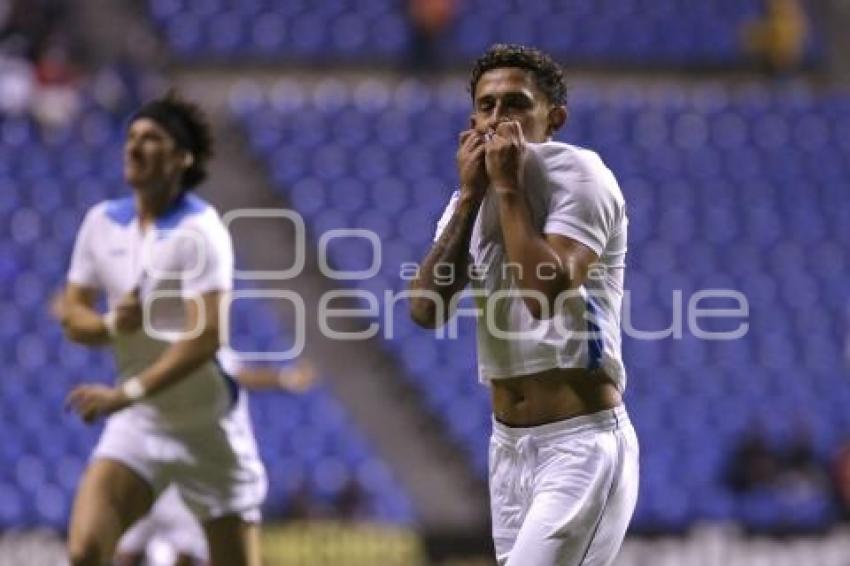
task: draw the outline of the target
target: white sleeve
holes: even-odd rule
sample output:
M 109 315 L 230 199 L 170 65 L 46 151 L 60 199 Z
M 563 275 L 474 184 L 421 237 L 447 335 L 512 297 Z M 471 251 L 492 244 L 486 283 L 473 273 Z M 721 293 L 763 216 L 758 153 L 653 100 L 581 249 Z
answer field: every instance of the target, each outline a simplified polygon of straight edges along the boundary
M 454 191 L 441 217 L 438 221 L 434 237 L 434 241 L 438 240 L 449 223 L 455 211 L 459 197 L 459 191 Z
M 95 230 L 97 212 L 95 206 L 89 210 L 84 218 L 77 235 L 67 276 L 68 282 L 84 287 L 95 288 L 102 287 L 98 275 L 92 247 L 94 240 L 97 236 Z
M 544 227 L 544 233 L 561 235 L 576 240 L 594 251 L 598 256 L 602 255 L 617 224 L 617 220 L 623 209 L 621 200 L 615 190 L 616 182 L 609 170 L 599 161 L 598 166 L 572 168 L 550 169 L 550 180 L 553 189 L 547 218 Z
M 185 299 L 213 291 L 229 291 L 233 289 L 234 266 L 234 255 L 231 237 L 217 215 L 213 213 L 213 217 L 210 222 L 205 222 L 194 231 L 198 236 L 194 245 L 187 246 L 185 258 L 184 269 L 182 277 L 182 294 Z

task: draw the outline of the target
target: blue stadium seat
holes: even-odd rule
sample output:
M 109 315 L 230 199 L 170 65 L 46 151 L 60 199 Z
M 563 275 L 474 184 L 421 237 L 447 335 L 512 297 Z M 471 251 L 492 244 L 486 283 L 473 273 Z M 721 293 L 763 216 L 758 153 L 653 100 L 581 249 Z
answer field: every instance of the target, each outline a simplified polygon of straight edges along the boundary
M 635 8 L 632 3 L 593 4 L 582 2 L 536 2 L 527 4 L 480 2 L 461 5 L 438 55 L 445 61 L 474 58 L 492 43 L 512 41 L 540 45 L 565 60 L 581 63 L 668 66 L 733 66 L 746 64 L 748 59 L 740 34 L 741 27 L 764 10 L 753 0 L 731 9 L 717 3 L 685 7 L 679 3 L 656 2 Z M 403 62 L 413 34 L 402 5 L 388 0 L 372 0 L 349 4 L 325 1 L 308 3 L 280 0 L 227 3 L 216 0 L 193 3 L 171 0 L 148 0 L 150 15 L 178 56 L 191 60 L 198 58 L 233 58 L 290 60 L 308 62 L 336 60 Z M 811 26 L 814 34 L 806 49 L 806 61 L 812 65 L 823 59 L 823 47 L 817 26 Z

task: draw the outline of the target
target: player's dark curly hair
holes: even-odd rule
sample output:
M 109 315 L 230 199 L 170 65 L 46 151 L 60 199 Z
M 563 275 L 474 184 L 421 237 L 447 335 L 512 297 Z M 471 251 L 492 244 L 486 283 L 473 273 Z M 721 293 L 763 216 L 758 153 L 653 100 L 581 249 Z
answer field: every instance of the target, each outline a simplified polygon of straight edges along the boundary
M 213 153 L 213 140 L 209 121 L 200 106 L 183 98 L 176 91 L 172 90 L 163 96 L 147 103 L 131 118 L 130 122 L 140 118 L 149 118 L 161 125 L 174 139 L 177 145 L 192 154 L 193 162 L 182 174 L 181 185 L 184 191 L 194 188 L 207 178 L 207 164 Z
M 553 105 L 560 106 L 566 105 L 567 99 L 567 89 L 563 70 L 549 55 L 535 48 L 514 44 L 493 44 L 475 63 L 471 75 L 469 91 L 474 100 L 476 86 L 482 75 L 492 69 L 513 67 L 525 69 L 531 72 L 538 87 Z

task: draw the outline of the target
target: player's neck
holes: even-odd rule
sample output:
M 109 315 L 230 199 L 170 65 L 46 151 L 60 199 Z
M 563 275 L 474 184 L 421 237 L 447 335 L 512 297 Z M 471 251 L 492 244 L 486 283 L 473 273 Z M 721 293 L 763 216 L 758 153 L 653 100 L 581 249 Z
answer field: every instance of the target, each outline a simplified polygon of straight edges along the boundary
M 142 229 L 145 230 L 167 211 L 179 196 L 180 192 L 178 187 L 172 187 L 167 190 L 134 190 L 135 195 L 136 207 L 139 223 Z

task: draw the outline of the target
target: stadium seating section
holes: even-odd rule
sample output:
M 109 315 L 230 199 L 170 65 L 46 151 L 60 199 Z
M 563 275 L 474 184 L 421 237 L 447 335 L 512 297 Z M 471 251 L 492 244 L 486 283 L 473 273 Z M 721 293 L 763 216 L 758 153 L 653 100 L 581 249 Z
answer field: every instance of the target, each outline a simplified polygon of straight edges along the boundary
M 63 400 L 72 387 L 84 381 L 111 382 L 114 370 L 108 355 L 68 343 L 47 313 L 50 295 L 62 285 L 76 231 L 86 209 L 100 200 L 126 194 L 121 178 L 122 116 L 114 116 L 89 100 L 79 119 L 61 131 L 42 132 L 29 117 L 0 117 L 0 280 L 0 337 L 4 378 L 0 382 L 0 412 L 3 416 L 4 438 L 0 452 L 0 528 L 48 526 L 65 529 L 74 491 L 100 428 L 83 425 L 77 416 L 63 410 Z M 307 510 L 320 515 L 334 515 L 334 505 L 342 498 L 362 516 L 379 520 L 405 523 L 414 518 L 410 501 L 327 387 L 321 384 L 301 397 L 280 393 L 251 393 L 255 432 L 271 479 L 265 514 L 271 518 Z M 241 351 L 264 351 L 285 344 L 286 333 L 269 309 L 256 301 L 236 301 L 233 311 L 234 346 Z
M 493 42 L 517 42 L 537 45 L 562 59 L 587 66 L 602 63 L 647 66 L 684 65 L 719 66 L 740 64 L 747 59 L 742 46 L 742 26 L 762 14 L 764 4 L 759 0 L 713 0 L 705 2 L 685 2 L 681 0 L 551 0 L 470 0 L 458 2 L 458 14 L 449 28 L 437 54 L 443 61 L 472 60 Z M 403 63 L 408 55 L 412 33 L 404 0 L 147 0 L 150 14 L 175 55 L 186 61 L 207 60 L 317 62 Z M 819 58 L 820 45 L 815 38 L 808 47 L 808 59 Z
M 844 368 L 842 334 L 847 325 L 846 290 L 850 243 L 850 97 L 836 93 L 817 93 L 793 84 L 778 94 L 761 86 L 668 86 L 576 89 L 563 141 L 595 148 L 618 176 L 629 207 L 631 252 L 627 277 L 629 326 L 643 330 L 669 328 L 680 289 L 685 321 L 680 339 L 624 340 L 629 377 L 627 401 L 642 442 L 642 489 L 635 522 L 637 529 L 678 529 L 700 520 L 738 519 L 755 528 L 816 528 L 830 522 L 834 513 L 827 495 L 790 489 L 764 490 L 734 497 L 724 480 L 734 448 L 750 431 L 760 431 L 777 447 L 808 430 L 818 458 L 826 462 L 840 441 L 850 437 L 850 385 Z M 410 79 L 391 86 L 367 80 L 352 86 L 329 79 L 309 88 L 284 80 L 268 90 L 244 82 L 231 93 L 231 110 L 244 127 L 250 146 L 262 158 L 277 189 L 305 218 L 314 238 L 332 228 L 366 228 L 375 232 L 382 243 L 380 273 L 350 285 L 378 294 L 404 289 L 399 266 L 419 259 L 429 245 L 436 222 L 456 182 L 454 162 L 458 133 L 467 123 L 469 100 L 461 81 L 430 85 Z M 403 301 L 383 317 L 393 323 L 385 342 L 434 414 L 467 453 L 478 474 L 485 475 L 489 412 L 487 391 L 476 383 L 474 329 L 467 319 L 459 327 L 459 340 L 441 340 L 411 325 Z M 697 340 L 687 318 L 689 300 L 701 289 L 739 289 L 749 301 L 748 333 L 736 341 Z M 329 244 L 330 256 L 338 270 L 368 269 L 373 255 L 369 242 L 361 238 L 340 238 Z M 734 330 L 742 319 L 699 319 L 700 328 L 716 332 Z M 710 298 L 699 306 L 734 307 L 734 302 Z

